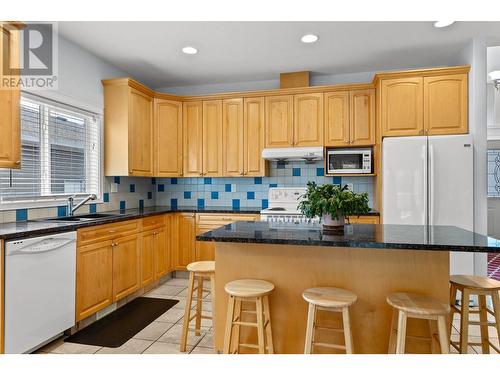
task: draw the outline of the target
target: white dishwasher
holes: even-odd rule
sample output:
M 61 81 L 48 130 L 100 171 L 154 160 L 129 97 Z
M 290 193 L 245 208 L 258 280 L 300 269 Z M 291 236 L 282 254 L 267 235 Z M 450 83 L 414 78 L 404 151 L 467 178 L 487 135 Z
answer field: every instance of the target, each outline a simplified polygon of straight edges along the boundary
M 64 233 L 5 242 L 5 353 L 14 354 L 31 352 L 42 344 L 55 337 L 75 324 L 76 252 L 76 232 L 66 232 Z

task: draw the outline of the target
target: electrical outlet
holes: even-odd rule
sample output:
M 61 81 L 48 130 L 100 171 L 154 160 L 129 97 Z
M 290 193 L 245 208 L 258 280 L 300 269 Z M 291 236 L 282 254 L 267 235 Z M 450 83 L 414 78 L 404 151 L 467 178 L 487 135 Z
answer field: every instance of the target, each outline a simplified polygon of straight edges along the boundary
M 348 190 L 353 191 L 353 183 L 347 183 L 346 185 L 348 189 Z
M 118 191 L 118 184 L 116 183 L 111 183 L 110 186 L 110 192 L 113 193 L 117 193 Z
M 236 184 L 231 184 L 231 192 L 236 192 Z

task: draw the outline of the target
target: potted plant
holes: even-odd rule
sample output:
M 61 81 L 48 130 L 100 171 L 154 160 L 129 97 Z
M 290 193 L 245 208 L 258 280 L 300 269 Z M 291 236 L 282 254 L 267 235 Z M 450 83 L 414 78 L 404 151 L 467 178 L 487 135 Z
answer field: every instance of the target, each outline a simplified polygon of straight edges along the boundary
M 349 190 L 346 185 L 343 187 L 331 184 L 318 185 L 314 182 L 307 182 L 307 192 L 302 196 L 303 200 L 299 204 L 299 208 L 304 215 L 309 218 L 320 217 L 323 224 L 324 229 L 335 230 L 343 230 L 345 223 L 345 217 L 351 215 L 360 215 L 368 213 L 370 210 L 368 203 L 368 193 L 355 193 Z

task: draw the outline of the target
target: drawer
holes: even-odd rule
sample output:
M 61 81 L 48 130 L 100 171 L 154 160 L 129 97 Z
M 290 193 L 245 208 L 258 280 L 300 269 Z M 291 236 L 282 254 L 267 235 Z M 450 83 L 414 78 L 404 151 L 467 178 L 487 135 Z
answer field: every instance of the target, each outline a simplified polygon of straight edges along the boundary
M 196 214 L 196 224 L 208 225 L 215 224 L 223 225 L 237 221 L 255 221 L 260 220 L 260 214 Z
M 160 227 L 164 227 L 166 224 L 166 215 L 156 215 L 154 216 L 146 217 L 142 219 L 142 229 L 144 230 L 148 230 Z
M 379 224 L 379 216 L 375 215 L 361 215 L 359 216 L 349 216 L 348 219 L 350 224 Z
M 139 229 L 139 220 L 128 220 L 122 222 L 107 224 L 80 229 L 76 232 L 78 233 L 77 240 L 79 246 L 86 244 L 110 239 L 114 238 L 118 236 L 122 236 L 136 233 Z

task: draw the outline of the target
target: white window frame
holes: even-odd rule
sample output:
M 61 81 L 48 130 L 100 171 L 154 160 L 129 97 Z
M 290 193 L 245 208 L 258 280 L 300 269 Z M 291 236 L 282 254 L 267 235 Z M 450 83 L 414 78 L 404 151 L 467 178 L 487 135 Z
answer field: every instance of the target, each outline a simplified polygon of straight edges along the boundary
M 29 93 L 23 91 L 20 96 L 31 100 L 36 101 L 42 104 L 47 104 L 55 106 L 60 105 L 63 112 L 66 109 L 85 112 L 93 115 L 98 119 L 97 124 L 99 132 L 99 156 L 98 167 L 99 181 L 98 186 L 97 199 L 89 202 L 86 204 L 96 203 L 98 204 L 103 203 L 104 179 L 104 155 L 103 138 L 104 134 L 103 123 L 103 115 L 95 112 L 56 100 L 51 99 Z M 4 211 L 17 209 L 46 208 L 61 206 L 67 203 L 68 197 L 75 196 L 77 199 L 85 197 L 91 193 L 79 193 L 77 194 L 65 194 L 51 195 L 36 197 L 29 197 L 22 199 L 2 202 L 0 198 L 0 211 Z M 88 169 L 90 164 L 86 164 L 86 176 L 91 172 Z M 48 129 L 41 129 L 41 132 L 46 134 L 48 138 Z M 48 159 L 42 158 L 41 163 L 50 161 Z M 40 142 L 40 149 L 44 148 L 42 142 Z M 42 191 L 44 190 L 44 186 L 42 186 Z M 40 152 L 47 152 L 48 150 Z

